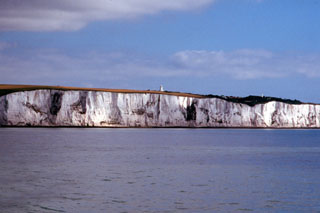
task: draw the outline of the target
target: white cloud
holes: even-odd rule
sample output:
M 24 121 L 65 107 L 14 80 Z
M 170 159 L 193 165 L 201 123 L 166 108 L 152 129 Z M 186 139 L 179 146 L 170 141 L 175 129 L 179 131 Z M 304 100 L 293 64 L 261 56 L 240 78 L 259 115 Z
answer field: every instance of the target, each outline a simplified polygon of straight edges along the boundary
M 320 57 L 315 55 L 311 55 L 313 56 L 298 56 L 294 59 L 296 60 L 295 64 L 297 64 L 297 72 L 301 74 L 305 75 L 311 78 L 316 77 L 320 77 Z
M 158 13 L 162 11 L 171 10 L 191 10 L 200 8 L 213 2 L 215 0 L 130 0 L 48 0 L 29 0 L 25 1 L 17 0 L 0 0 L 0 31 L 7 31 L 13 30 L 24 31 L 56 31 L 60 30 L 65 31 L 70 31 L 77 30 L 83 27 L 91 21 L 102 20 L 123 19 Z
M 319 68 L 320 64 L 320 55 L 293 55 L 284 53 L 280 54 L 262 50 L 256 50 L 245 49 L 228 52 L 222 51 L 182 51 L 174 54 L 172 59 L 178 67 L 182 67 L 195 75 L 204 76 L 226 75 L 232 78 L 241 79 L 273 78 L 277 78 L 286 77 L 290 75 L 302 74 L 309 77 L 314 76 L 320 76 Z
M 75 86 L 98 85 L 109 84 L 113 82 L 122 82 L 116 87 L 121 87 L 124 83 L 126 84 L 138 79 L 160 77 L 173 77 L 178 75 L 176 69 L 170 69 L 165 62 L 159 62 L 156 60 L 138 56 L 131 54 L 126 54 L 117 52 L 113 53 L 88 53 L 77 56 L 72 56 L 53 50 L 27 51 L 18 56 L 7 55 L 0 52 L 0 84 L 10 83 L 28 84 L 71 85 Z
M 302 76 L 314 78 L 320 76 L 320 55 L 304 55 L 300 54 L 276 53 L 263 50 L 254 50 L 246 49 L 226 52 L 224 51 L 198 51 L 194 50 L 178 52 L 166 58 L 161 59 L 132 54 L 127 54 L 119 52 L 109 53 L 84 53 L 77 56 L 71 56 L 55 50 L 37 50 L 22 52 L 18 55 L 12 56 L 0 51 L 0 83 L 11 83 L 65 85 L 83 86 L 88 85 L 105 85 L 106 82 L 122 82 L 118 87 L 125 85 L 129 88 L 135 80 L 148 79 L 151 81 L 155 79 L 178 79 L 182 77 L 185 79 L 199 79 L 218 78 L 222 77 L 226 78 L 242 80 L 252 79 L 281 78 L 285 79 L 291 76 Z

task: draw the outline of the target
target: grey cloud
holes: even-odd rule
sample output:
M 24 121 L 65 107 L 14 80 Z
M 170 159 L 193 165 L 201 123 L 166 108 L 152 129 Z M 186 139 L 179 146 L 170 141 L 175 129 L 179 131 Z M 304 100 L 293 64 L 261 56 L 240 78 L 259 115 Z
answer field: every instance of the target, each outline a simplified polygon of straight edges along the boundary
M 174 1 L 170 0 L 76 0 L 53 0 L 0 0 L 0 31 L 7 31 L 13 30 L 22 31 L 56 31 L 60 30 L 65 31 L 71 31 L 80 29 L 90 22 L 97 20 L 102 20 L 123 19 L 158 13 L 165 10 L 190 10 L 199 8 L 207 5 L 213 2 L 215 0 L 178 0 Z

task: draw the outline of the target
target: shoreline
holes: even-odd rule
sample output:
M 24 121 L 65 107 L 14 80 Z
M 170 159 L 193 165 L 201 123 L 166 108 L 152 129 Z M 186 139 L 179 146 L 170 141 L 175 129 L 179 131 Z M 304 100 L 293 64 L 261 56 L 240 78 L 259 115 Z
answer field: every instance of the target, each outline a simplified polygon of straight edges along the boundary
M 96 126 L 0 126 L 0 130 L 2 128 L 49 128 L 47 129 L 54 128 L 64 128 L 68 129 L 72 128 L 79 129 L 126 129 L 242 129 L 248 129 L 267 130 L 320 130 L 320 127 L 186 127 L 182 126 L 162 127 L 127 127 L 111 126 L 105 127 L 107 126 L 100 126 L 102 127 Z

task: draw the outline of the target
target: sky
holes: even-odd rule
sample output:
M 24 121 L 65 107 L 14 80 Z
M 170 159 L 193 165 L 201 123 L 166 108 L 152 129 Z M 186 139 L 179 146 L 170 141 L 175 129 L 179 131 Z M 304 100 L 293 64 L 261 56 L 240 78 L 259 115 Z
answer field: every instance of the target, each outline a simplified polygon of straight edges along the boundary
M 23 84 L 52 85 L 105 88 L 145 89 L 158 90 L 161 84 L 165 90 L 195 93 L 234 96 L 260 95 L 294 99 L 303 101 L 320 103 L 320 0 L 156 0 L 27 0 L 0 0 L 0 84 Z

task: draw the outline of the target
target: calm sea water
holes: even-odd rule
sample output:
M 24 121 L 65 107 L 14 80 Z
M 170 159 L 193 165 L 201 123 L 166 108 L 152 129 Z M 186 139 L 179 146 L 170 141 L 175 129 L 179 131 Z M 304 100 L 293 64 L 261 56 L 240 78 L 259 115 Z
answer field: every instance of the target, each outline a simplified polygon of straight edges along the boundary
M 85 212 L 245 212 L 250 211 L 261 212 L 320 212 L 320 130 L 268 130 L 226 129 L 81 129 L 1 128 L 0 133 L 0 212 Z

